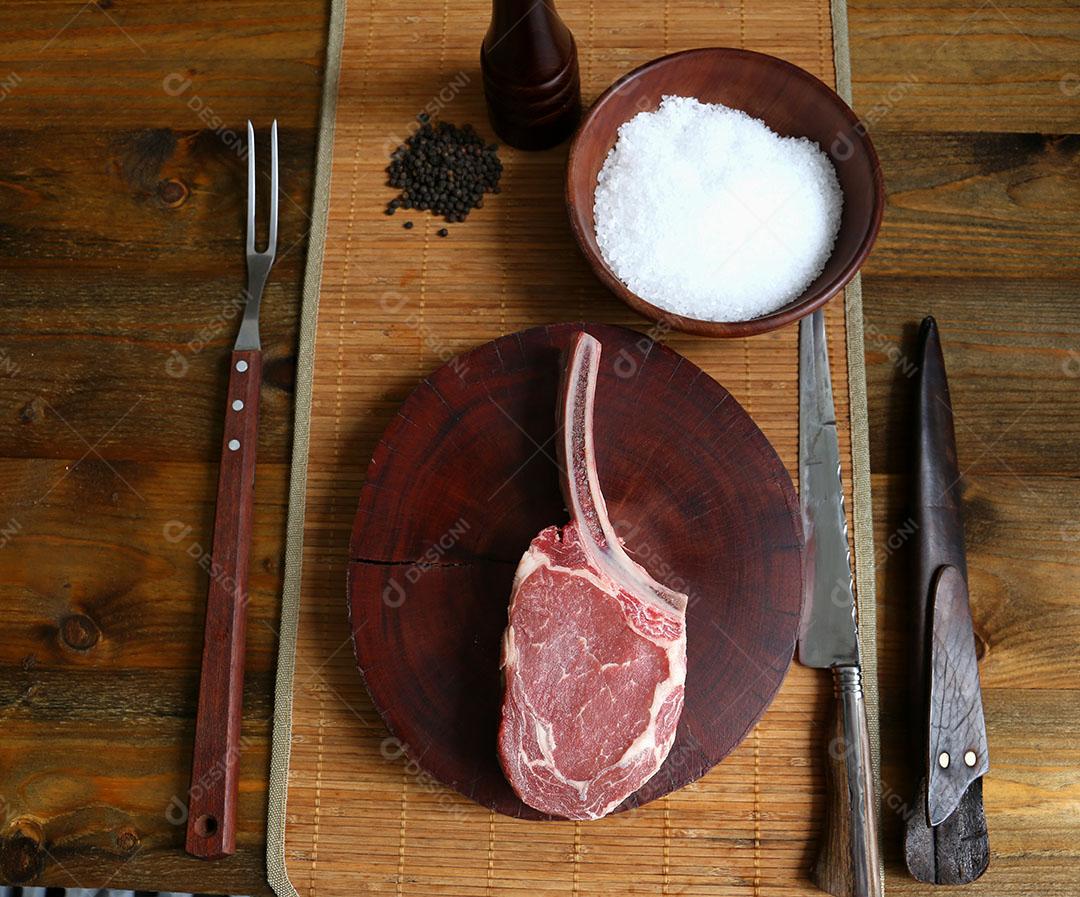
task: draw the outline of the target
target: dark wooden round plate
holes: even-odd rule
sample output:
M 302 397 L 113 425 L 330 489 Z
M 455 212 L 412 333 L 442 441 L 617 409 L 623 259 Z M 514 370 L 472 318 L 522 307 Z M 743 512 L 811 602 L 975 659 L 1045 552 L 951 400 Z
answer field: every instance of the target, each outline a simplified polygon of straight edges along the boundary
M 362 492 L 351 541 L 349 573 L 350 622 L 357 661 L 376 708 L 412 759 L 431 775 L 477 802 L 511 816 L 544 818 L 518 799 L 502 776 L 495 749 L 502 693 L 499 654 L 514 570 L 533 536 L 545 526 L 565 523 L 553 438 L 561 352 L 582 325 L 604 344 L 594 413 L 599 476 L 613 522 L 631 554 L 660 581 L 689 595 L 686 700 L 674 747 L 661 770 L 620 809 L 638 806 L 697 780 L 739 743 L 773 698 L 792 659 L 802 596 L 802 536 L 796 495 L 788 473 L 760 429 L 726 390 L 685 358 L 631 330 L 603 325 L 565 324 L 532 329 L 495 340 L 439 368 L 413 391 L 377 445 Z

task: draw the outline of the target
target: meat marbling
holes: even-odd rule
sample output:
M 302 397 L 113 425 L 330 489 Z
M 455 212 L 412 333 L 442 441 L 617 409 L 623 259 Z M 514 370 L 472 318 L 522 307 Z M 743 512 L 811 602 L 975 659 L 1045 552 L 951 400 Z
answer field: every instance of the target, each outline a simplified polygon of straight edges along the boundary
M 502 649 L 505 688 L 497 749 L 505 776 L 524 803 L 547 814 L 572 819 L 593 819 L 609 814 L 656 773 L 671 749 L 682 708 L 686 667 L 685 595 L 662 586 L 626 553 L 610 522 L 598 481 L 593 444 L 593 406 L 601 349 L 597 339 L 581 331 L 570 350 L 563 377 L 558 420 L 563 494 L 572 519 L 564 527 L 548 526 L 534 538 L 517 567 Z

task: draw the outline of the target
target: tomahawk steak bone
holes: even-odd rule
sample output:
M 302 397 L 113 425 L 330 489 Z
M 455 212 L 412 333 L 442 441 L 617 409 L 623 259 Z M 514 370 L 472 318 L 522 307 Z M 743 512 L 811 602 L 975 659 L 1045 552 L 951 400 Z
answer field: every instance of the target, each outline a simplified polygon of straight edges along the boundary
M 593 819 L 610 813 L 658 772 L 672 745 L 683 703 L 686 662 L 685 610 L 688 597 L 662 586 L 626 553 L 610 522 L 598 481 L 593 442 L 593 406 L 602 345 L 583 331 L 573 342 L 564 373 L 558 419 L 563 494 L 572 519 L 564 527 L 548 526 L 535 537 L 517 567 L 502 649 L 505 689 L 498 743 L 502 771 L 523 802 L 547 814 L 572 819 Z

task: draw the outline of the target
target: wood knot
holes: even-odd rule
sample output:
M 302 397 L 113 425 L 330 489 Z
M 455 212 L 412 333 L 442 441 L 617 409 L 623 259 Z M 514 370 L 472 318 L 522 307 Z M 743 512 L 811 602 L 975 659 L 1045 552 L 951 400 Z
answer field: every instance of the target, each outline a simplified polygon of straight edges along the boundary
M 82 651 L 88 651 L 96 645 L 100 637 L 100 631 L 94 621 L 84 614 L 73 614 L 66 617 L 61 621 L 60 630 L 61 637 L 65 644 L 73 650 Z
M 134 852 L 140 845 L 140 839 L 137 833 L 132 829 L 126 828 L 120 830 L 116 836 L 116 845 L 119 850 L 126 854 Z
M 157 193 L 160 200 L 166 207 L 175 208 L 183 204 L 190 194 L 189 188 L 181 181 L 174 178 L 160 180 L 157 186 Z
M 43 872 L 45 852 L 43 848 L 44 834 L 40 825 L 32 820 L 19 820 L 13 824 L 11 831 L 0 841 L 0 879 L 17 884 L 37 878 Z
M 114 0 L 96 0 L 96 4 L 99 9 L 106 10 L 111 9 L 114 5 Z
M 35 397 L 24 404 L 19 413 L 19 418 L 22 423 L 33 423 L 39 420 L 44 416 L 45 404 L 41 397 Z

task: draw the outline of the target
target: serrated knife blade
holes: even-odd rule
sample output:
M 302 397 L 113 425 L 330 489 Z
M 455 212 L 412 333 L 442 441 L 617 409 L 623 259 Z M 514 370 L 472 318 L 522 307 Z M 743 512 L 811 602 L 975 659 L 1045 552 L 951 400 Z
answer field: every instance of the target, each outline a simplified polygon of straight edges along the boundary
M 801 664 L 832 669 L 837 710 L 827 740 L 827 782 L 829 806 L 821 848 L 812 874 L 817 887 L 839 897 L 881 897 L 882 887 L 877 839 L 876 796 L 861 677 L 856 611 L 842 486 L 839 447 L 823 313 L 820 309 L 800 321 L 799 408 L 799 457 L 800 501 L 807 551 L 806 588 L 798 649 Z
M 806 601 L 802 618 L 799 642 L 799 659 L 804 665 L 822 668 L 860 664 L 847 524 L 840 471 L 839 447 L 823 314 L 816 312 L 800 324 L 800 374 L 799 455 L 800 499 L 808 560 Z

